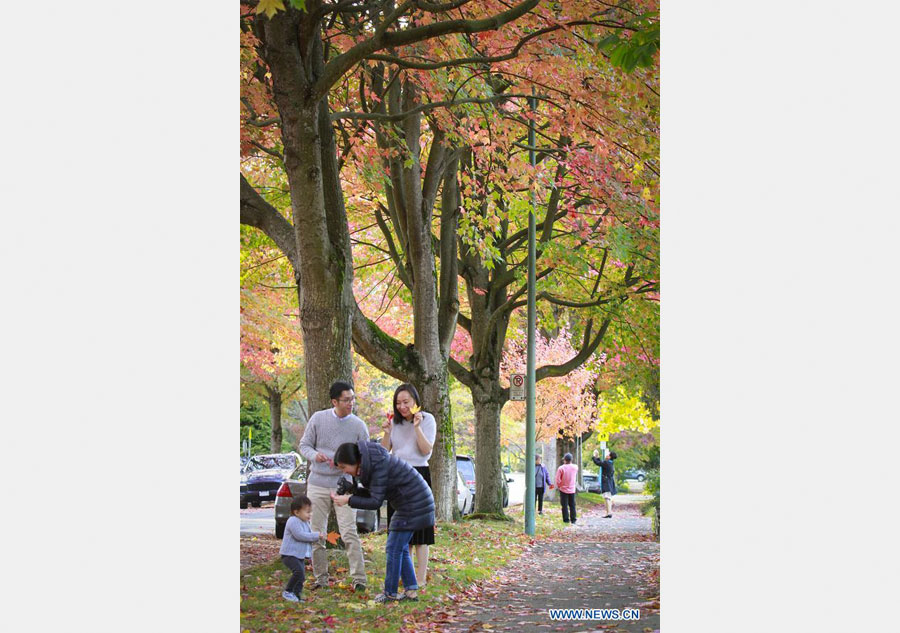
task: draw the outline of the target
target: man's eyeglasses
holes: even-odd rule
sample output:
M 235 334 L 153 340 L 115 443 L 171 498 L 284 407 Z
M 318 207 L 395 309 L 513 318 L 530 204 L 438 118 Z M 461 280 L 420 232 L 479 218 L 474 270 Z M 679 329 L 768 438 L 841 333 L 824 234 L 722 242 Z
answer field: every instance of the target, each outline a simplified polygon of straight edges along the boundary
M 351 397 L 347 398 L 341 398 L 337 400 L 342 403 L 347 403 L 354 402 L 356 398 L 353 396 Z

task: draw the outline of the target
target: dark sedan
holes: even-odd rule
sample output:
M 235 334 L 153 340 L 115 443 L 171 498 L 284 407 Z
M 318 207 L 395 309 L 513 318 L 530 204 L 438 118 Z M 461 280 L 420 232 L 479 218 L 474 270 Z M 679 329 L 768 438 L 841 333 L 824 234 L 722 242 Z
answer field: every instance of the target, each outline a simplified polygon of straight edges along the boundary
M 249 505 L 259 508 L 263 501 L 275 501 L 276 495 L 281 486 L 301 464 L 302 460 L 299 454 L 295 453 L 260 455 L 251 457 L 242 472 L 240 506 L 242 510 Z
M 632 479 L 637 481 L 642 482 L 646 480 L 646 473 L 643 469 L 633 468 L 624 471 L 622 478 L 626 480 Z

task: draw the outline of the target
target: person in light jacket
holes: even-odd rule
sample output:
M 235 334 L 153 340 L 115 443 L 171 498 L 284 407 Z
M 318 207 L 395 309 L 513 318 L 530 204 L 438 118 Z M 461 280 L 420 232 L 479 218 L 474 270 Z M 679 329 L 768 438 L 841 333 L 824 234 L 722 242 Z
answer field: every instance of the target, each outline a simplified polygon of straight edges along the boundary
M 541 462 L 542 458 L 541 455 L 535 455 L 535 481 L 536 501 L 538 508 L 538 514 L 542 515 L 543 500 L 545 492 L 545 488 L 553 489 L 553 485 L 551 482 L 547 468 Z
M 422 476 L 409 464 L 389 454 L 385 448 L 377 442 L 360 441 L 342 444 L 334 454 L 334 462 L 344 473 L 359 478 L 359 483 L 366 489 L 367 493 L 339 495 L 332 493 L 332 498 L 336 506 L 348 505 L 352 508 L 377 510 L 386 499 L 394 511 L 388 530 L 386 545 L 386 568 L 383 594 L 375 598 L 376 602 L 407 600 L 417 600 L 418 586 L 409 550 L 410 539 L 415 531 L 433 525 L 435 521 L 435 506 L 432 492 Z M 399 580 L 403 579 L 404 595 L 398 595 Z

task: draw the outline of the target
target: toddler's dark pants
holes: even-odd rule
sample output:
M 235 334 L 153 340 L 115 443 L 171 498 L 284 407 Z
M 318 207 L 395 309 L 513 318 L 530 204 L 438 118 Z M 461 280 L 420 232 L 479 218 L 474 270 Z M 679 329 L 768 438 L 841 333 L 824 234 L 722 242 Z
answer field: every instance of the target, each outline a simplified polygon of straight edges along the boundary
M 281 558 L 286 567 L 293 572 L 285 587 L 285 591 L 292 593 L 300 597 L 302 593 L 303 586 L 305 579 L 305 564 L 304 560 L 293 556 L 286 555 L 282 555 Z

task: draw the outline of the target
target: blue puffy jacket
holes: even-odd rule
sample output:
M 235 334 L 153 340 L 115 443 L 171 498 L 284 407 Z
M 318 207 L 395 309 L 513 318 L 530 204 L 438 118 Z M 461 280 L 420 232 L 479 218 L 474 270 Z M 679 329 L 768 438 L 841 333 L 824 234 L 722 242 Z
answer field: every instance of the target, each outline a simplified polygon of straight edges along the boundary
M 357 443 L 361 454 L 361 466 L 358 480 L 370 493 L 369 497 L 352 495 L 348 503 L 352 508 L 378 510 L 386 498 L 394 511 L 389 527 L 391 531 L 413 531 L 435 525 L 435 508 L 433 494 L 422 476 L 411 466 L 390 454 L 380 443 L 362 440 Z

